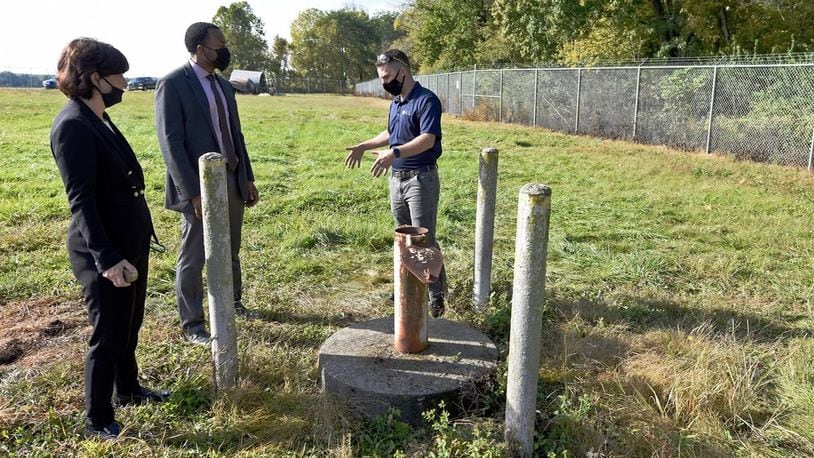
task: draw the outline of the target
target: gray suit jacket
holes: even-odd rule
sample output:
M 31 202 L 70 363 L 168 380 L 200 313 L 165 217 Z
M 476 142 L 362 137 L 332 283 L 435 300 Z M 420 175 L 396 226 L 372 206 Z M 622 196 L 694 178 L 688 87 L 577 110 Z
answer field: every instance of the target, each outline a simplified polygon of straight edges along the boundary
M 219 147 L 210 116 L 209 107 L 206 96 L 189 62 L 169 73 L 157 83 L 155 98 L 155 115 L 159 145 L 167 168 L 166 173 L 165 207 L 172 210 L 189 213 L 194 212 L 190 199 L 201 194 L 199 181 L 198 158 L 207 152 L 219 152 Z M 217 79 L 226 97 L 230 117 L 229 121 L 236 153 L 239 160 L 237 172 L 239 190 L 244 201 L 248 200 L 248 183 L 255 181 L 241 126 L 233 88 L 230 83 L 218 76 Z

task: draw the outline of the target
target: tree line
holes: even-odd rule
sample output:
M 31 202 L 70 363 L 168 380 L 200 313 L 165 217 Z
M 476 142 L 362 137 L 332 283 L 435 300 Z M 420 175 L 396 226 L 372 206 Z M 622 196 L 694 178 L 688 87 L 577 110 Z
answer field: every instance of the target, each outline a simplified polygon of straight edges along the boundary
M 246 0 L 220 7 L 212 20 L 224 31 L 233 55 L 233 68 L 264 70 L 278 78 L 332 79 L 353 82 L 367 80 L 377 77 L 372 63 L 376 54 L 392 46 L 402 48 L 412 57 L 417 71 L 430 72 L 469 68 L 475 66 L 550 64 L 569 65 L 592 65 L 602 61 L 746 54 L 814 52 L 814 1 L 808 0 L 406 0 L 401 10 L 371 15 L 353 6 L 333 11 L 306 9 L 291 23 L 291 41 L 276 35 L 269 46 L 265 38 L 264 24 Z
M 227 73 L 234 68 L 250 70 L 264 70 L 279 80 L 290 78 L 328 79 L 354 82 L 374 78 L 376 74 L 372 64 L 375 55 L 405 34 L 394 27 L 398 13 L 387 12 L 371 16 L 364 11 L 352 7 L 334 11 L 323 11 L 313 8 L 302 11 L 291 25 L 291 41 L 275 34 L 270 48 L 265 36 L 263 21 L 255 15 L 248 2 L 242 1 L 218 9 L 212 21 L 223 30 L 232 55 L 232 64 Z

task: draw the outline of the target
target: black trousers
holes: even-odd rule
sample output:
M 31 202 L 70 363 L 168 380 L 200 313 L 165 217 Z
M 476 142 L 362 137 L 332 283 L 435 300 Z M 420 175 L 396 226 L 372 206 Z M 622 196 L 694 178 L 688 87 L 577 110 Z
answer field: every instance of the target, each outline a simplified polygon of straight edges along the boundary
M 84 375 L 87 423 L 100 427 L 109 425 L 114 419 L 112 400 L 114 388 L 119 395 L 130 395 L 139 392 L 141 387 L 138 381 L 138 368 L 135 355 L 139 330 L 143 321 L 148 269 L 148 253 L 137 259 L 128 259 L 138 270 L 139 278 L 127 288 L 117 288 L 97 271 L 93 257 L 88 253 L 68 251 L 73 271 L 83 290 L 89 321 L 93 328 L 85 361 Z

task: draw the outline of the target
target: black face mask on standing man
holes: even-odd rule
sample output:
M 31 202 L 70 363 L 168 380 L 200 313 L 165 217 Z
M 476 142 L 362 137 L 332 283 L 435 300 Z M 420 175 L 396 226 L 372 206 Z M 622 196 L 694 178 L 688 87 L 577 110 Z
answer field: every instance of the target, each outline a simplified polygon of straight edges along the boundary
M 397 73 L 392 80 L 386 83 L 383 83 L 383 89 L 389 93 L 394 96 L 398 96 L 401 92 L 403 87 L 404 80 L 406 79 L 406 74 L 402 81 L 398 81 L 397 77 L 401 70 Z
M 223 71 L 229 66 L 231 59 L 231 55 L 229 50 L 226 46 L 218 49 L 209 48 L 207 45 L 201 45 L 208 49 L 216 52 L 217 56 L 213 63 L 216 69 Z

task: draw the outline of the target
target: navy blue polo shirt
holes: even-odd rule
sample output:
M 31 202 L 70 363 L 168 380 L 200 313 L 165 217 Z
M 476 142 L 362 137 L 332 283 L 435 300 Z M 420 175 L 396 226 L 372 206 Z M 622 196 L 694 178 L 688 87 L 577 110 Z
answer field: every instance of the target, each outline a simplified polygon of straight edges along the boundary
M 423 133 L 431 133 L 435 135 L 435 143 L 431 148 L 419 154 L 406 158 L 397 158 L 392 165 L 393 171 L 412 170 L 435 164 L 442 152 L 441 143 L 441 120 L 442 108 L 440 100 L 433 92 L 416 83 L 404 101 L 400 100 L 400 96 L 394 97 L 390 107 L 388 123 L 389 142 L 391 148 L 400 146 L 412 140 Z

